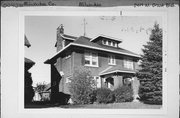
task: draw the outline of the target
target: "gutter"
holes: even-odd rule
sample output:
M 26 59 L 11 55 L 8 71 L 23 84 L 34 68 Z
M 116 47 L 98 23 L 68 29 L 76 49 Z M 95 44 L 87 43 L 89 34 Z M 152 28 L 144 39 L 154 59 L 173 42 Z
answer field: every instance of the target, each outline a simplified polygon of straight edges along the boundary
M 73 46 L 86 47 L 84 48 L 97 49 L 98 50 L 110 52 L 120 54 L 126 55 L 134 57 L 136 57 L 140 58 L 140 56 L 135 54 L 130 54 L 122 52 L 111 50 L 97 47 L 84 45 L 83 44 L 71 43 L 66 46 L 61 50 L 56 53 L 52 58 L 45 61 L 44 63 L 47 64 L 51 64 L 49 62 L 54 58 L 55 58 L 62 52 L 72 45 Z

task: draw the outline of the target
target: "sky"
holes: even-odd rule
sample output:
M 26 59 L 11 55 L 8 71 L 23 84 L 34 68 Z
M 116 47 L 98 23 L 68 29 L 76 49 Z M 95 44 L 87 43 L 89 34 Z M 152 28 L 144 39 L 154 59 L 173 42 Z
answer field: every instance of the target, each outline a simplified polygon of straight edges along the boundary
M 64 28 L 64 33 L 70 35 L 78 37 L 84 35 L 84 18 L 86 22 L 86 37 L 92 38 L 100 34 L 106 35 L 112 37 L 124 40 L 119 46 L 123 48 L 131 51 L 138 54 L 142 54 L 142 49 L 149 39 L 150 33 L 150 29 L 152 29 L 155 22 L 156 22 L 162 26 L 162 21 L 161 17 L 145 16 L 86 16 L 30 16 L 25 16 L 25 33 L 31 45 L 29 48 L 25 47 L 25 57 L 29 58 L 35 62 L 35 65 L 29 70 L 32 74 L 33 86 L 40 82 L 50 83 L 50 65 L 43 63 L 48 59 L 52 57 L 56 52 L 56 48 L 54 47 L 56 42 L 56 31 L 57 27 L 63 24 Z

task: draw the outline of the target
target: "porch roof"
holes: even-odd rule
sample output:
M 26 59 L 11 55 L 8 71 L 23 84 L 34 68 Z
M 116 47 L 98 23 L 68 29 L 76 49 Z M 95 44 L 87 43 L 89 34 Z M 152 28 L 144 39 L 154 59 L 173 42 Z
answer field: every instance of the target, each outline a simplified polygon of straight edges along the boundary
M 101 76 L 115 73 L 125 73 L 134 74 L 137 72 L 134 70 L 132 70 L 124 68 L 120 66 L 111 66 L 109 67 L 103 71 L 98 74 Z

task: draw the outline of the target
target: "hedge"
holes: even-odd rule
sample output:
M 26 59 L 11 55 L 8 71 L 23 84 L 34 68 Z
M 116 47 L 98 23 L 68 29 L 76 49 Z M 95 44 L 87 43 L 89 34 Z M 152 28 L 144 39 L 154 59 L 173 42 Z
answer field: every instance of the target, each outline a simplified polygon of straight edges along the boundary
M 133 101 L 133 89 L 130 87 L 125 85 L 123 86 L 122 86 L 114 90 L 113 93 L 115 97 L 115 101 L 116 103 L 123 102 L 129 102 Z

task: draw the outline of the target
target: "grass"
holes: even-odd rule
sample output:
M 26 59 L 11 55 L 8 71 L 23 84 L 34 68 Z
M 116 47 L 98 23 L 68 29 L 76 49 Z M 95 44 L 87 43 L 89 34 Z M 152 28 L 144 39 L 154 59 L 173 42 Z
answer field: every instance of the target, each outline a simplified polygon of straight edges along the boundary
M 37 102 L 39 103 L 35 103 L 27 105 L 26 108 L 54 108 L 52 107 L 57 108 L 61 108 L 74 109 L 78 109 L 76 108 L 81 109 L 159 109 L 163 106 L 161 105 L 152 105 L 146 104 L 139 102 L 132 102 L 118 103 L 102 104 L 96 104 L 98 103 L 83 105 L 61 105 L 55 104 L 45 103 L 41 103 Z
M 145 104 L 138 102 L 126 102 L 124 103 L 118 103 L 102 104 L 96 104 L 80 105 L 69 105 L 59 106 L 62 108 L 73 108 L 71 109 L 76 108 L 80 108 L 87 109 L 85 108 L 90 109 L 159 109 L 163 106 L 161 105 L 153 105 Z

